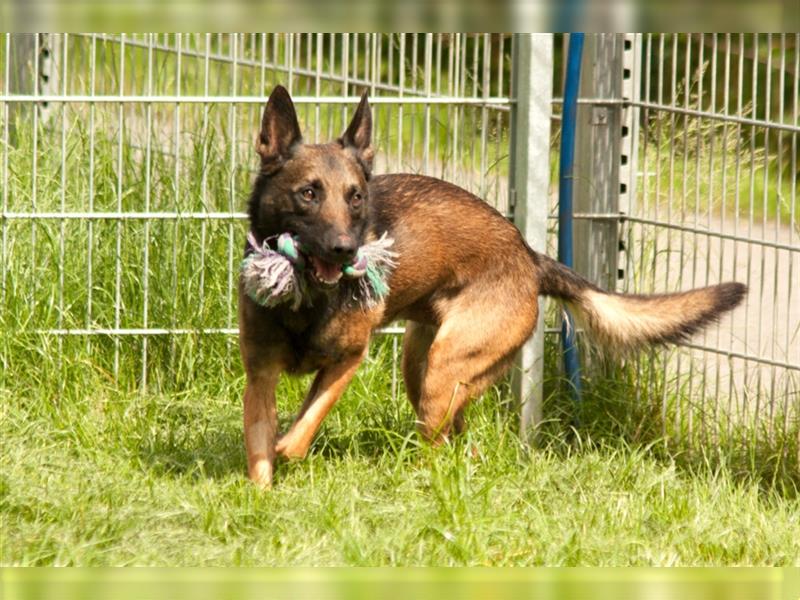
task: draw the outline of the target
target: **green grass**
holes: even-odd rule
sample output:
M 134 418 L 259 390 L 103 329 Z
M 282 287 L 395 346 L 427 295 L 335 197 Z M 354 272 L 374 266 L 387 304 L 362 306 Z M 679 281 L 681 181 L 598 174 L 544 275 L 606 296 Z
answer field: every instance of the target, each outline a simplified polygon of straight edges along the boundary
M 259 492 L 244 478 L 240 399 L 243 382 L 238 366 L 224 373 L 198 372 L 195 384 L 179 391 L 144 394 L 119 392 L 96 371 L 73 364 L 71 382 L 5 386 L 2 395 L 0 478 L 0 555 L 5 565 L 547 565 L 797 564 L 800 560 L 800 510 L 792 497 L 736 477 L 724 465 L 687 467 L 623 438 L 593 439 L 584 432 L 569 436 L 563 421 L 532 450 L 523 446 L 517 434 L 515 412 L 503 387 L 492 390 L 469 413 L 469 433 L 452 444 L 434 449 L 419 443 L 405 398 L 390 399 L 391 344 L 376 343 L 371 358 L 324 425 L 306 461 L 280 464 L 273 491 Z M 284 380 L 278 397 L 283 420 L 299 405 L 303 386 L 296 380 Z M 558 395 L 552 395 L 548 414 L 557 416 Z

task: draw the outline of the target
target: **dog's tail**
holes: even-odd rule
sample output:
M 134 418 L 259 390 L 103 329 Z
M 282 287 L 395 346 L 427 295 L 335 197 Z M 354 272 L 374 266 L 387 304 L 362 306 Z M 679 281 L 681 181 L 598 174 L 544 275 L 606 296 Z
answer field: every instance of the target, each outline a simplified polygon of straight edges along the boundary
M 622 294 L 605 292 L 567 267 L 544 255 L 535 253 L 535 258 L 540 274 L 540 294 L 554 297 L 564 302 L 571 310 L 577 321 L 595 342 L 613 352 L 629 352 L 647 345 L 681 342 L 705 326 L 715 321 L 725 312 L 734 308 L 741 302 L 748 289 L 744 284 L 732 282 L 676 293 L 646 295 Z

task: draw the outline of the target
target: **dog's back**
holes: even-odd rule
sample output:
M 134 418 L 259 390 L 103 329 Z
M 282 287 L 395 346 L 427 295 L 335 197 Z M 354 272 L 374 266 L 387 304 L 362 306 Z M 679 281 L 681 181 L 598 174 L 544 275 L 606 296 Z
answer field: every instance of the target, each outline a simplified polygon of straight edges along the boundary
M 446 310 L 446 305 L 469 289 L 485 288 L 494 300 L 485 310 L 511 312 L 526 298 L 534 298 L 537 293 L 533 256 L 519 250 L 524 248 L 524 242 L 518 230 L 485 202 L 459 187 L 435 178 L 416 175 L 394 174 L 375 177 L 370 183 L 370 197 L 374 228 L 377 236 L 386 230 L 395 241 L 395 249 L 398 253 L 397 266 L 392 274 L 384 321 L 388 322 L 398 318 L 409 318 L 430 325 L 439 325 Z
M 493 304 L 484 310 L 514 313 L 522 305 L 531 309 L 534 298 L 540 294 L 554 297 L 567 304 L 596 343 L 615 353 L 630 351 L 649 344 L 680 342 L 740 303 L 746 291 L 742 284 L 728 283 L 672 294 L 642 295 L 607 293 L 559 263 L 530 249 L 515 227 L 483 201 L 455 185 L 430 177 L 400 174 L 376 177 L 370 185 L 376 232 L 387 231 L 396 239 L 399 253 L 398 267 L 391 281 L 393 291 L 388 300 L 385 321 L 408 318 L 430 325 L 440 325 L 450 298 L 475 288 L 492 287 Z

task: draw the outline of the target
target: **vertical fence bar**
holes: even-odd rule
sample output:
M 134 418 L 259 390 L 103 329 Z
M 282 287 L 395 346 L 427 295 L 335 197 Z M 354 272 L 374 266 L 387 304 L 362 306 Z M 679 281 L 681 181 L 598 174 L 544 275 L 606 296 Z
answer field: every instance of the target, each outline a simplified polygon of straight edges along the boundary
M 96 106 L 92 101 L 89 106 L 89 161 L 87 205 L 89 214 L 94 211 L 95 191 L 94 183 L 95 177 L 95 128 Z M 87 223 L 87 294 L 86 329 L 91 328 L 93 319 L 93 296 L 94 282 L 93 261 L 94 239 L 94 222 L 90 219 Z M 89 95 L 94 97 L 96 84 L 96 71 L 97 67 L 96 60 L 97 49 L 96 44 L 97 39 L 94 33 L 91 37 L 91 43 Z M 87 352 L 91 350 L 91 340 L 87 337 Z
M 114 328 L 119 330 L 121 315 L 121 296 L 122 274 L 121 255 L 122 245 L 122 221 L 118 219 L 116 223 L 115 260 L 115 277 L 114 296 L 115 300 L 114 313 Z M 116 207 L 118 211 L 122 212 L 123 206 L 122 202 L 123 192 L 123 161 L 125 145 L 125 137 L 124 104 L 120 102 L 118 108 L 118 133 L 117 166 Z M 122 33 L 120 43 L 120 64 L 119 93 L 121 97 L 125 94 L 126 61 L 125 34 Z M 113 374 L 115 380 L 119 377 L 120 359 L 120 336 L 114 336 L 114 343 Z
M 765 121 L 770 121 L 771 112 L 772 72 L 772 34 L 768 33 L 766 41 L 766 49 L 764 115 Z M 763 165 L 762 185 L 763 189 L 762 198 L 762 221 L 761 234 L 763 238 L 767 238 L 768 217 L 769 173 L 770 169 L 769 160 L 766 160 Z M 763 307 L 765 303 L 765 285 L 766 257 L 769 250 L 762 248 L 760 252 L 759 281 L 759 308 Z M 764 309 L 759 309 L 758 314 L 757 339 L 757 353 L 766 353 L 763 344 L 763 325 Z M 774 414 L 774 396 L 770 393 L 764 400 L 768 405 L 767 431 L 768 439 L 772 439 L 772 421 Z M 770 128 L 766 127 L 764 131 L 763 147 L 767 153 L 769 152 Z M 762 382 L 763 373 L 766 369 L 762 365 L 758 371 L 759 375 L 758 390 L 759 397 L 761 397 L 764 386 Z M 774 358 L 774 344 L 772 344 L 772 355 Z M 777 261 L 778 253 L 773 250 L 775 256 Z M 778 308 L 773 306 L 773 312 Z M 773 268 L 777 269 L 777 264 Z M 772 373 L 774 377 L 774 367 Z
M 203 105 L 203 116 L 201 130 L 202 158 L 201 191 L 201 197 L 202 207 L 205 212 L 210 210 L 208 198 L 208 178 L 209 130 L 209 107 L 207 101 Z M 203 74 L 203 94 L 204 98 L 209 98 L 209 90 L 211 34 L 206 32 L 204 40 Z M 205 314 L 205 252 L 200 252 L 200 263 L 199 267 L 200 273 L 198 285 L 199 303 L 201 314 Z M 200 249 L 207 248 L 207 220 L 201 221 L 201 230 Z M 277 55 L 273 55 L 273 60 L 277 63 Z
M 722 199 L 720 217 L 722 224 L 726 223 L 727 211 L 726 207 L 728 195 L 727 187 L 728 177 L 728 123 L 724 121 L 721 136 L 721 145 L 720 192 Z M 724 66 L 723 82 L 721 87 L 723 96 L 722 105 L 723 113 L 726 117 L 730 113 L 731 79 L 731 53 L 732 37 L 730 33 L 724 33 L 724 40 L 725 55 L 723 60 Z M 716 406 L 718 406 L 721 390 L 722 360 L 718 359 L 715 365 L 715 380 Z M 729 439 L 733 420 L 731 398 L 728 397 L 725 431 Z M 725 252 L 720 251 L 719 255 L 718 270 L 721 277 L 723 273 Z M 722 348 L 722 327 L 718 327 L 716 331 L 716 348 Z M 732 330 L 733 322 L 733 313 L 721 320 Z M 728 378 L 733 380 L 733 367 L 729 365 Z M 721 436 L 721 429 L 717 418 L 717 435 Z M 735 262 L 732 267 L 735 271 Z
M 705 226 L 708 231 L 712 230 L 713 201 L 714 195 L 715 137 L 716 130 L 712 127 L 708 147 L 708 159 L 707 182 L 708 188 L 707 199 L 706 221 Z M 717 102 L 718 40 L 718 36 L 714 32 L 711 43 L 711 89 L 709 103 L 709 111 L 715 111 Z M 706 424 L 706 414 L 710 411 L 703 411 L 703 434 L 702 443 L 704 447 L 708 445 L 708 427 L 713 427 L 713 439 L 718 439 L 719 415 L 719 394 L 715 386 L 713 398 L 713 406 L 710 412 L 711 424 Z M 705 237 L 706 251 L 706 256 L 703 285 L 708 285 L 710 276 L 713 241 L 709 234 Z M 701 388 L 704 404 L 709 385 L 709 376 L 708 353 L 703 353 L 702 378 Z M 703 345 L 708 345 L 709 333 L 706 329 L 703 334 Z M 724 242 L 720 240 L 720 255 Z M 724 229 L 724 220 L 720 226 Z M 714 362 L 718 364 L 718 360 Z
M 8 183 L 10 143 L 10 121 L 12 116 L 11 107 L 8 102 L 3 102 L 2 108 L 3 114 L 3 128 L 2 205 L 3 218 L 0 219 L 2 253 L 0 263 L 0 302 L 6 307 L 8 258 L 8 245 L 7 222 L 4 216 L 8 209 Z M 12 50 L 11 39 L 13 34 L 5 33 L 5 53 L 4 86 L 5 93 L 10 93 L 11 54 Z
M 480 128 L 481 136 L 479 174 L 479 180 L 478 195 L 483 198 L 489 200 L 487 191 L 486 179 L 488 163 L 488 135 L 489 115 L 487 107 L 485 105 L 481 107 L 480 117 L 481 115 Z M 489 97 L 491 80 L 490 63 L 490 44 L 491 38 L 490 34 L 483 34 L 480 39 L 482 38 L 483 44 L 481 83 L 481 96 L 485 99 Z M 479 73 L 475 72 L 475 80 L 477 83 Z M 493 199 L 492 204 L 496 206 L 496 199 Z
M 237 174 L 236 165 L 237 130 L 236 125 L 237 106 L 234 102 L 229 108 L 229 131 L 231 148 L 230 153 L 230 165 L 229 196 L 228 209 L 230 213 L 234 212 L 237 201 L 236 194 L 236 178 Z M 232 329 L 234 316 L 233 310 L 234 286 L 234 238 L 235 232 L 233 220 L 228 220 L 228 234 L 227 255 L 228 259 L 227 272 L 227 328 Z M 231 92 L 232 96 L 236 96 L 238 92 L 238 33 L 232 33 L 229 40 L 232 63 Z M 227 357 L 232 357 L 232 343 L 229 343 Z M 229 338 L 229 342 L 233 341 Z
M 174 169 L 173 173 L 174 209 L 180 213 L 181 209 L 181 196 L 180 175 L 181 161 L 180 157 L 182 145 L 180 141 L 181 131 L 181 104 L 179 100 L 174 104 L 173 121 L 173 150 Z M 175 219 L 172 228 L 172 301 L 170 323 L 172 329 L 177 328 L 177 317 L 179 292 L 178 259 L 179 252 L 178 248 L 180 232 L 180 219 Z M 176 56 L 175 75 L 175 95 L 180 99 L 181 93 L 183 37 L 181 33 L 175 33 Z M 170 376 L 175 376 L 176 354 L 176 337 L 171 335 L 170 344 Z
M 63 219 L 59 225 L 58 289 L 59 291 L 57 325 L 61 330 L 64 325 L 65 294 L 64 290 L 65 280 L 65 248 L 66 224 Z M 60 112 L 61 116 L 60 175 L 60 185 L 59 204 L 62 212 L 66 211 L 66 165 L 67 149 L 66 139 L 67 123 L 66 119 L 67 103 L 62 103 Z M 63 45 L 63 53 L 59 53 L 58 57 L 62 62 L 56 62 L 54 70 L 62 69 L 63 90 L 58 90 L 66 95 L 67 87 L 67 72 L 66 68 L 67 50 L 66 42 L 68 34 L 63 34 L 59 45 Z M 63 368 L 64 347 L 63 337 L 59 337 L 57 345 L 59 354 L 58 361 Z
M 406 45 L 406 33 L 400 33 L 398 55 L 398 94 L 401 99 L 404 95 L 406 79 L 405 61 Z M 402 171 L 403 167 L 402 159 L 403 147 L 404 113 L 404 106 L 401 102 L 397 108 L 397 169 Z
M 8 229 L 5 214 L 8 209 L 8 182 L 10 143 L 10 120 L 12 115 L 11 108 L 8 102 L 2 102 L 2 187 L 2 193 L 0 223 L 0 304 L 4 307 L 8 306 L 7 299 L 8 253 Z M 11 49 L 12 33 L 6 32 L 4 41 L 5 53 L 3 84 L 3 94 L 10 93 Z M 0 385 L 5 386 L 8 369 L 9 354 L 7 337 L 3 335 L 0 350 Z
M 424 71 L 424 96 L 430 98 L 432 91 L 432 73 L 433 47 L 433 33 L 425 33 L 425 40 Z M 431 121 L 431 108 L 430 104 L 425 104 L 424 109 L 424 130 L 423 145 L 422 166 L 423 172 L 429 173 L 430 152 L 431 136 L 430 137 Z
M 736 128 L 736 140 L 737 138 L 734 191 L 733 231 L 736 236 L 739 232 L 740 202 L 742 193 L 741 180 L 742 165 L 740 148 L 742 137 L 742 125 L 737 123 Z M 743 34 L 738 34 L 738 54 L 736 78 L 737 82 L 736 96 L 737 102 L 736 116 L 741 117 L 743 108 L 744 45 Z M 745 414 L 745 402 L 744 393 L 741 393 L 741 404 L 736 403 L 737 418 Z M 732 351 L 736 340 L 733 326 L 731 327 L 728 348 Z M 734 242 L 733 257 L 733 265 L 737 264 L 740 244 Z M 734 398 L 734 377 L 729 378 L 729 398 Z M 747 302 L 745 299 L 745 312 Z
M 144 223 L 144 253 L 142 287 L 143 299 L 142 320 L 144 329 L 149 326 L 149 280 L 150 258 L 150 220 L 146 219 Z M 145 125 L 146 129 L 145 168 L 145 211 L 149 213 L 151 206 L 152 115 L 152 104 L 148 103 L 145 109 L 146 114 Z M 147 94 L 152 96 L 153 90 L 153 82 L 154 34 L 150 33 L 146 35 L 147 43 L 147 67 L 146 72 L 147 80 L 146 84 Z M 142 341 L 141 393 L 146 393 L 148 376 L 147 370 L 148 362 L 148 336 L 143 336 Z
M 777 93 L 778 103 L 777 121 L 782 121 L 784 117 L 785 78 L 786 68 L 786 35 L 781 33 L 779 45 L 780 53 L 778 74 L 779 76 Z M 777 131 L 777 160 L 776 187 L 780 198 L 782 194 L 783 172 L 783 131 Z M 777 370 L 773 364 L 770 370 L 770 428 L 772 428 L 775 418 L 775 405 Z M 779 282 L 782 251 L 774 250 L 775 261 L 772 284 L 774 297 L 778 298 L 779 292 Z M 776 242 L 780 240 L 781 220 L 781 209 L 780 202 L 778 202 L 774 219 L 774 238 Z M 779 338 L 778 310 L 776 306 L 772 313 L 771 331 L 773 338 Z M 772 340 L 770 357 L 773 361 L 776 357 L 777 339 Z M 787 322 L 790 317 L 791 306 L 787 304 L 786 312 Z M 791 261 L 791 253 L 787 253 L 787 259 Z M 788 355 L 783 358 L 788 360 Z M 788 353 L 788 347 L 784 350 Z
M 33 213 L 37 213 L 39 148 L 39 101 L 33 104 L 31 125 L 32 129 L 32 140 L 33 148 L 31 164 L 31 189 L 30 206 Z M 39 37 L 37 33 L 34 37 L 33 70 L 33 93 L 35 97 L 40 95 L 38 82 L 39 78 Z M 30 257 L 32 271 L 36 269 L 37 237 L 37 225 L 36 220 L 31 220 Z M 34 275 L 31 284 L 30 308 L 32 313 L 36 314 L 36 300 L 38 289 L 36 276 Z
M 798 124 L 800 115 L 798 108 L 800 102 L 800 32 L 794 35 L 794 57 L 792 95 L 791 123 Z M 789 215 L 789 238 L 790 242 L 798 237 L 797 217 L 798 207 L 798 200 L 797 196 L 798 184 L 797 178 L 798 168 L 791 168 L 788 175 L 790 180 Z M 787 373 L 785 387 L 784 431 L 788 432 L 790 417 L 790 396 L 794 394 L 795 398 L 800 392 L 800 376 L 793 378 L 792 374 Z M 795 292 L 795 285 L 793 281 L 794 270 L 794 261 L 790 255 L 789 259 L 788 278 L 787 307 L 791 308 L 794 304 L 792 299 Z M 796 356 L 791 357 L 790 335 L 799 335 L 787 327 L 785 339 L 786 355 L 787 361 L 797 360 L 800 364 L 800 344 L 795 343 Z M 790 165 L 798 165 L 798 133 L 793 133 L 791 137 L 791 160 Z M 796 444 L 798 464 L 800 462 L 800 427 L 798 427 Z M 796 421 L 800 421 L 800 409 L 795 399 L 793 416 Z
M 748 191 L 747 238 L 753 238 L 756 187 L 755 189 L 757 156 L 755 128 L 750 127 L 749 132 L 750 141 Z M 749 351 L 752 339 L 750 323 L 750 307 L 753 301 L 752 271 L 753 257 L 753 244 L 747 243 L 747 271 L 746 284 L 749 292 L 745 297 L 745 320 L 744 343 L 745 351 Z M 752 118 L 758 118 L 758 91 L 759 39 L 758 34 L 753 34 L 753 50 L 751 86 Z M 760 383 L 760 368 L 756 365 L 756 372 L 752 378 L 748 378 L 750 369 L 746 370 L 743 398 L 745 411 L 749 408 L 750 398 L 750 382 L 754 379 L 757 387 Z M 756 419 L 760 408 L 761 393 L 756 389 L 756 400 L 753 414 L 753 423 Z
M 533 249 L 545 253 L 549 202 L 542 200 L 548 197 L 549 182 L 550 128 L 552 94 L 553 34 L 515 34 L 513 39 L 512 84 L 512 96 L 515 100 L 511 116 L 510 206 L 512 207 L 515 223 Z M 514 372 L 513 385 L 514 392 L 521 405 L 521 431 L 524 436 L 529 428 L 541 422 L 543 394 L 544 307 L 540 299 L 538 321 L 534 335 L 521 349 Z

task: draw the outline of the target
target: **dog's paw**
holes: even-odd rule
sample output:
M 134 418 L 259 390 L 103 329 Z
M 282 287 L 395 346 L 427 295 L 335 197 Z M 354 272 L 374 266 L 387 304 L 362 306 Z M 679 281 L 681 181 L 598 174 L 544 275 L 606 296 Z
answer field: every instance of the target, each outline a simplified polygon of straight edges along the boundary
M 308 446 L 295 443 L 293 438 L 287 434 L 279 439 L 276 445 L 276 454 L 281 457 L 288 460 L 300 460 L 306 457 L 308 450 Z
M 264 459 L 256 462 L 249 468 L 249 478 L 256 486 L 262 489 L 268 489 L 272 487 L 273 466 L 268 460 Z

